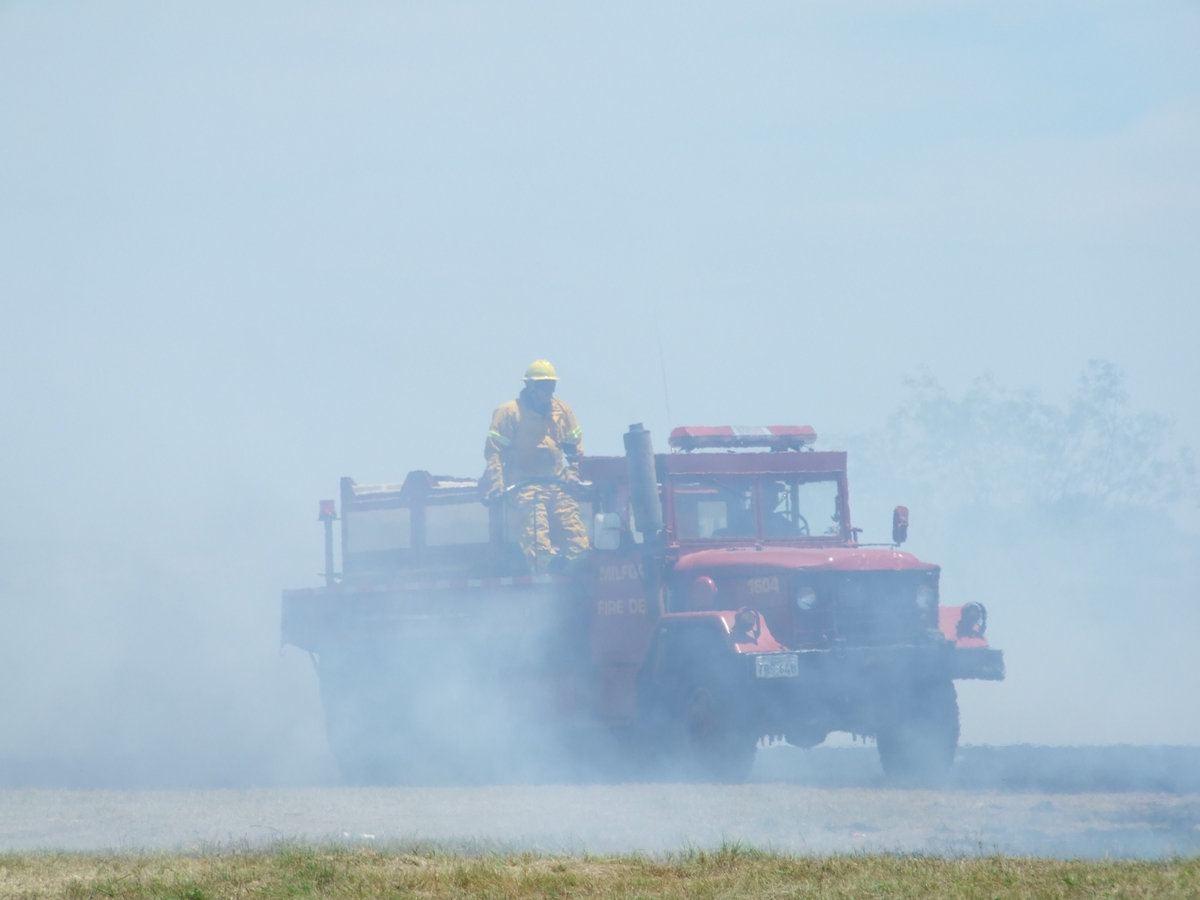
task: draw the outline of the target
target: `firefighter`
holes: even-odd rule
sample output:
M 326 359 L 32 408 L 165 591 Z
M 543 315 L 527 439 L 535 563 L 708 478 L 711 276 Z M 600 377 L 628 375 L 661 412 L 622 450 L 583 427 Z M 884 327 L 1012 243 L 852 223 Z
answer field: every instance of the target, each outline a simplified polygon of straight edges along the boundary
M 587 534 L 570 487 L 579 480 L 576 462 L 582 453 L 581 430 L 568 403 L 553 396 L 558 378 L 552 363 L 541 359 L 533 361 L 525 372 L 524 387 L 517 398 L 495 409 L 485 446 L 486 467 L 482 486 L 487 503 L 507 498 L 516 513 L 519 542 L 530 571 L 540 573 L 580 558 L 589 548 Z M 555 555 L 551 537 L 557 538 L 561 550 Z

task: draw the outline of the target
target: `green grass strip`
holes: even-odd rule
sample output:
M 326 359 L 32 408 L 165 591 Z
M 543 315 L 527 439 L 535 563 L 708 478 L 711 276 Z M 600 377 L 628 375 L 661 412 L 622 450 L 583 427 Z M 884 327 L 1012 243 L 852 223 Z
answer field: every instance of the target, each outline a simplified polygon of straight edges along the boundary
M 952 858 L 917 855 L 836 855 L 811 857 L 782 855 L 731 845 L 715 851 L 693 851 L 665 856 L 567 856 L 530 854 L 470 854 L 418 847 L 396 849 L 285 846 L 264 850 L 216 850 L 194 855 L 153 853 L 112 855 L 45 853 L 0 856 L 0 898 L 119 898 L 130 900 L 215 900 L 219 898 L 320 898 L 324 900 L 406 897 L 474 897 L 531 898 L 570 897 L 813 897 L 894 898 L 1097 897 L 1200 897 L 1200 857 L 1159 861 L 1057 860 L 1001 856 Z

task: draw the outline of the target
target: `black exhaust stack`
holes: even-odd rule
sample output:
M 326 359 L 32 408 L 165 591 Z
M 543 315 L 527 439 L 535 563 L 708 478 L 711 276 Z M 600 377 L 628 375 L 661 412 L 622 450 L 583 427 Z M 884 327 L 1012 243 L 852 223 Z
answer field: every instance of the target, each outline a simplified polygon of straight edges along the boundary
M 655 618 L 666 611 L 665 592 L 663 588 L 663 554 L 665 547 L 662 506 L 659 494 L 657 473 L 650 432 L 640 423 L 631 424 L 624 438 L 631 502 L 637 527 L 645 538 L 641 548 L 643 559 L 639 567 L 648 607 Z
M 629 477 L 631 501 L 638 528 L 649 542 L 657 543 L 663 529 L 662 507 L 659 494 L 654 452 L 652 447 L 651 434 L 640 422 L 631 425 L 624 437 L 624 443 Z

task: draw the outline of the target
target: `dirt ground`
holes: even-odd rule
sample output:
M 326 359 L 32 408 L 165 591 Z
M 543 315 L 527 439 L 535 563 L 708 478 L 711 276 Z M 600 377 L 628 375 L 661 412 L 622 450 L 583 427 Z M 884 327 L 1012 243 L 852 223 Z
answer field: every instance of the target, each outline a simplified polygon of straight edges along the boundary
M 0 788 L 0 851 L 50 850 L 128 852 L 150 849 L 197 851 L 263 846 L 284 840 L 373 844 L 432 843 L 467 850 L 660 854 L 732 843 L 792 853 L 916 852 L 955 856 L 999 853 L 1061 857 L 1159 858 L 1200 853 L 1200 748 L 1117 748 L 964 747 L 950 781 L 936 789 L 890 785 L 879 773 L 873 748 L 800 750 L 778 746 L 761 749 L 750 783 L 739 785 L 673 783 L 354 788 L 307 786 L 236 789 L 67 789 L 50 786 Z

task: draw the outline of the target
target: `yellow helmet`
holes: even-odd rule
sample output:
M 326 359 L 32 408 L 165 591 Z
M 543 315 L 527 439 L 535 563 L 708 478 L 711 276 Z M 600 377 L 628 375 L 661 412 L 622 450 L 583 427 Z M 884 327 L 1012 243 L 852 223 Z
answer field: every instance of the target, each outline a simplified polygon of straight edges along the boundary
M 532 362 L 527 369 L 524 376 L 526 381 L 557 381 L 558 377 L 553 366 L 548 360 L 543 359 L 539 359 Z

